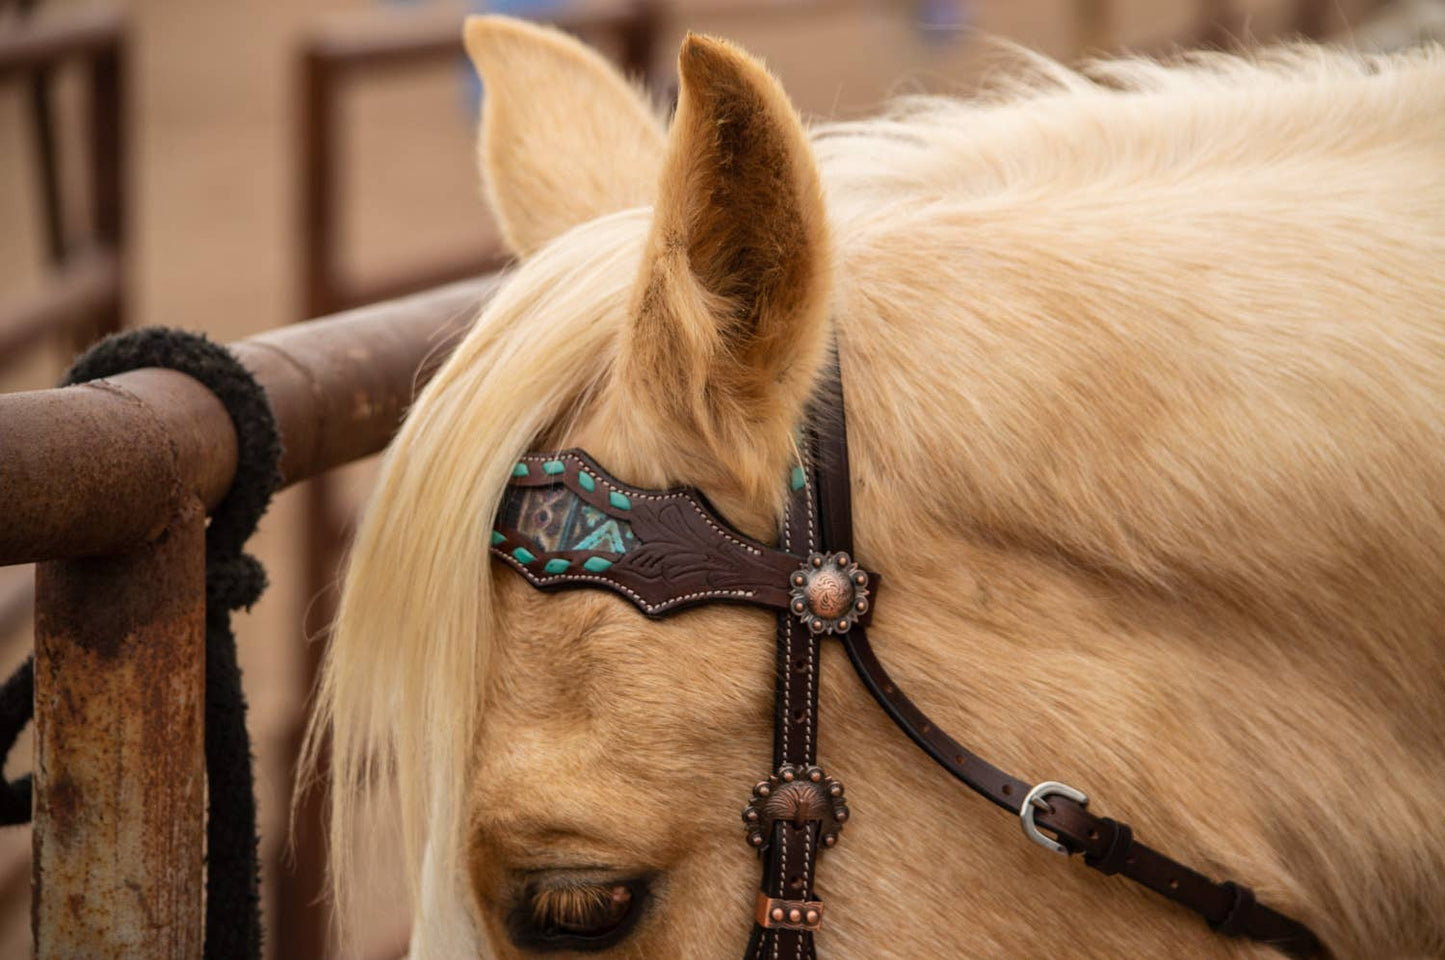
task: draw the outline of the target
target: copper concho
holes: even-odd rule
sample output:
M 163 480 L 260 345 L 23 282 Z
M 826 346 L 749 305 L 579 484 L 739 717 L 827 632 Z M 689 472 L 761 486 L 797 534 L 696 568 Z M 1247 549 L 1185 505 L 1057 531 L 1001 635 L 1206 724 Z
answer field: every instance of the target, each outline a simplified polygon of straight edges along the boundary
M 868 575 L 845 552 L 829 554 L 815 553 L 790 577 L 790 609 L 813 634 L 846 633 L 869 609 Z
M 780 820 L 799 826 L 815 821 L 819 824 L 819 841 L 823 847 L 833 847 L 843 826 L 849 816 L 849 809 L 843 798 L 844 790 L 842 783 L 827 776 L 819 766 L 783 764 L 775 774 L 755 785 L 751 802 L 743 809 L 742 816 L 750 845 L 760 849 L 768 842 L 774 823 Z

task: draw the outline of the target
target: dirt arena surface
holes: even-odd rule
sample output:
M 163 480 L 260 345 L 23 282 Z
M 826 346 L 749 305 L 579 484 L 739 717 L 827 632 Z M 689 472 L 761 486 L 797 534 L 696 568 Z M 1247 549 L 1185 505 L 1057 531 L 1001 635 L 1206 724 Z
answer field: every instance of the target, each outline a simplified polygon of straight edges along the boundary
M 352 0 L 250 0 L 225 5 L 185 0 L 137 0 L 129 5 L 134 30 L 130 72 L 130 322 L 198 329 L 225 342 L 301 319 L 297 200 L 298 48 L 308 32 L 327 22 L 378 16 L 459 23 L 467 8 L 459 3 L 376 4 Z M 972 90 L 992 70 L 1006 69 L 1007 55 L 983 36 L 1009 38 L 1066 61 L 1103 48 L 1161 49 L 1175 38 L 1194 36 L 1206 4 L 1169 0 L 980 0 L 955 6 L 959 28 L 920 29 L 919 16 L 940 5 L 882 0 L 843 0 L 828 14 L 694 17 L 678 2 L 656 55 L 667 64 L 685 27 L 726 35 L 769 60 L 806 116 L 853 116 L 869 112 L 895 93 Z M 344 152 L 351 160 L 337 189 L 342 200 L 345 269 L 362 277 L 470 250 L 483 251 L 496 242 L 478 191 L 473 149 L 477 88 L 461 58 L 431 67 L 391 72 L 355 84 L 343 107 Z M 236 619 L 250 712 L 267 883 L 281 862 L 290 774 L 284 746 L 304 702 L 302 614 L 309 599 L 300 585 L 301 495 L 293 489 L 278 497 L 251 546 L 269 570 L 272 587 L 252 611 Z M 0 301 L 36 288 L 44 264 L 33 145 L 29 139 L 23 91 L 9 83 L 0 88 Z M 0 957 L 29 956 L 29 832 L 17 827 L 0 832 Z M 407 919 L 399 904 L 391 837 L 378 824 L 377 903 L 367 957 L 395 957 L 405 950 Z M 0 391 L 53 384 L 67 361 L 63 348 L 53 346 L 0 374 Z M 1292 28 L 1298 2 L 1247 0 L 1251 35 L 1266 40 Z M 66 147 L 77 147 L 80 87 L 75 76 L 61 75 L 57 92 Z M 1369 4 L 1360 0 L 1321 5 L 1330 28 L 1343 32 Z M 8 672 L 30 648 L 27 630 L 0 639 L 0 667 Z M 365 490 L 366 467 L 347 470 L 347 499 L 358 501 Z M 29 769 L 29 736 L 5 771 L 12 776 Z M 74 151 L 64 170 L 68 185 L 83 184 L 82 166 Z M 1419 17 L 1406 10 L 1395 29 L 1407 35 Z M 83 229 L 82 204 L 73 204 L 68 219 Z M 58 0 L 45 6 L 54 13 L 83 4 Z M 267 955 L 289 955 L 273 938 Z

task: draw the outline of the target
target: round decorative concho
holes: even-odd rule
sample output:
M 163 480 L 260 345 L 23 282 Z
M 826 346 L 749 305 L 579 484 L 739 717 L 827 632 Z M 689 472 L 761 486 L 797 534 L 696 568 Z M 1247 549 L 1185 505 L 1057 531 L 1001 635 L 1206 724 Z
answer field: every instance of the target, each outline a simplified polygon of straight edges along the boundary
M 773 824 L 781 819 L 800 827 L 813 820 L 819 823 L 819 843 L 826 848 L 834 846 L 845 822 L 849 819 L 849 809 L 843 798 L 844 790 L 842 783 L 827 776 L 821 768 L 815 765 L 784 764 L 769 778 L 754 785 L 751 802 L 741 811 L 749 845 L 757 849 L 764 847 L 771 835 Z
M 869 577 L 845 552 L 831 554 L 813 553 L 805 563 L 790 576 L 790 610 L 814 634 L 844 633 L 851 629 L 869 609 L 868 590 Z

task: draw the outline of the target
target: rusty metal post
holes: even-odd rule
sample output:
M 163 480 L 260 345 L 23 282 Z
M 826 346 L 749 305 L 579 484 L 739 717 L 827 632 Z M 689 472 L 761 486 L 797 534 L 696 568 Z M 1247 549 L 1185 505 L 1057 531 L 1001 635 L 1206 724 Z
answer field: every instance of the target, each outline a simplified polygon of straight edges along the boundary
M 34 798 L 33 927 L 37 960 L 135 956 L 191 960 L 201 957 L 203 935 L 204 781 L 204 506 L 190 495 L 157 539 L 120 556 L 49 561 L 38 565 L 36 579 L 36 744 Z
M 39 68 L 30 78 L 29 103 L 31 123 L 35 133 L 36 158 L 40 180 L 42 206 L 47 254 L 51 265 L 58 265 L 66 258 L 68 246 L 66 241 L 65 220 L 60 189 L 60 176 L 52 93 L 53 68 Z
M 655 89 L 659 84 L 655 69 L 655 59 L 658 38 L 662 27 L 663 12 L 657 0 L 635 0 L 626 17 L 619 25 L 617 31 L 621 44 L 620 65 L 625 72 L 644 81 L 649 88 Z
M 336 185 L 336 113 L 332 63 L 314 48 L 303 49 L 301 62 L 302 86 L 299 139 L 302 153 L 302 238 L 303 305 L 307 316 L 321 316 L 335 308 Z M 324 910 L 325 895 L 324 792 L 318 783 L 293 810 L 296 835 L 290 860 L 277 871 L 274 897 L 275 935 L 292 955 L 321 959 L 329 956 L 329 926 Z M 334 613 L 334 600 L 326 588 L 327 572 L 340 558 L 342 533 L 334 528 L 332 479 L 320 474 L 308 482 L 305 492 L 303 631 L 306 639 L 317 638 L 315 624 L 327 625 Z M 303 646 L 301 672 L 306 704 L 310 704 L 325 643 L 318 639 Z M 307 710 L 303 706 L 286 742 L 288 763 L 299 757 Z
M 1335 11 L 1332 3 L 1327 0 L 1295 0 L 1293 32 L 1298 36 L 1309 40 L 1318 41 L 1322 40 L 1328 35 L 1331 17 Z
M 38 561 L 37 606 L 34 923 L 37 957 L 198 957 L 201 949 L 203 829 L 204 508 L 220 502 L 235 472 L 236 438 L 225 408 L 205 386 L 175 371 L 147 369 L 77 386 L 0 396 L 0 565 Z M 289 485 L 383 449 L 409 404 L 495 289 L 496 278 L 483 278 L 341 316 L 282 328 L 232 346 L 266 390 L 283 436 L 282 474 Z M 295 905 L 315 937 L 325 937 L 324 918 L 314 902 Z M 287 955 L 319 957 L 282 933 Z
M 125 146 L 125 42 L 123 36 L 96 55 L 90 66 L 91 173 L 96 239 L 101 247 L 113 251 L 118 261 L 119 285 L 113 300 L 96 318 L 94 333 L 99 336 L 119 331 L 124 326 L 126 301 L 125 212 L 126 151 Z M 76 346 L 82 347 L 90 342 L 87 338 Z
M 1078 40 L 1076 54 L 1079 58 L 1097 56 L 1116 45 L 1113 3 L 1109 0 L 1077 0 L 1075 7 Z
M 1195 42 L 1196 46 L 1213 49 L 1229 50 L 1239 42 L 1243 34 L 1242 29 L 1244 22 L 1237 9 L 1234 0 L 1204 0 L 1202 5 L 1203 13 L 1203 22 Z
M 331 62 L 317 50 L 309 48 L 302 51 L 300 65 L 302 91 L 297 134 L 300 146 L 301 198 L 299 229 L 302 237 L 303 310 L 306 317 L 324 316 L 333 310 L 333 252 L 336 246 L 335 187 L 335 115 Z

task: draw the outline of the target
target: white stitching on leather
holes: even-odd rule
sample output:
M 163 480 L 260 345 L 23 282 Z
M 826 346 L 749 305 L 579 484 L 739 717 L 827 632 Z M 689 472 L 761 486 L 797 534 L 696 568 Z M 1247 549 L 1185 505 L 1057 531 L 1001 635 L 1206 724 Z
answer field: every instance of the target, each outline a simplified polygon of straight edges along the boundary
M 787 854 L 787 844 L 788 828 L 785 823 L 781 832 L 781 862 L 784 868 L 779 873 L 777 884 L 777 897 L 780 899 L 785 899 L 785 893 Z
M 506 561 L 522 574 L 528 581 L 537 586 L 544 586 L 563 581 L 589 582 L 604 585 L 624 593 L 646 612 L 650 614 L 664 611 L 684 602 L 696 599 L 721 597 L 752 598 L 756 591 L 744 590 L 720 590 L 697 592 L 671 598 L 660 604 L 654 605 L 649 603 L 634 591 L 612 579 L 606 577 L 571 574 L 561 574 L 537 577 L 512 555 L 492 546 L 490 553 Z
M 788 672 L 791 668 L 791 655 L 792 651 L 794 620 L 790 609 L 785 614 L 785 661 L 782 679 L 783 688 L 782 751 L 785 758 L 789 756 L 789 730 L 791 714 L 790 692 L 791 686 L 791 679 Z M 790 516 L 792 501 L 791 496 L 785 505 L 782 535 L 785 552 L 791 553 Z
M 804 731 L 807 756 L 816 758 L 812 737 L 813 716 L 812 709 L 815 669 L 815 651 L 818 645 L 811 636 L 808 641 L 808 656 L 807 689 L 805 707 L 806 713 Z M 804 488 L 807 514 L 809 543 L 808 548 L 810 553 L 816 549 L 816 535 L 814 525 L 814 499 L 811 488 L 812 470 L 806 469 Z
M 805 827 L 804 838 L 805 847 L 803 872 L 804 887 L 799 898 L 805 901 L 812 899 L 812 890 L 806 879 L 811 875 L 812 868 L 811 864 L 812 852 L 811 840 L 812 836 L 811 827 Z M 796 954 L 797 960 L 802 960 L 804 953 L 804 941 L 809 938 L 805 935 L 799 935 Z
M 688 504 L 713 530 L 735 545 L 756 556 L 762 556 L 763 551 L 739 539 L 717 524 L 702 508 L 698 503 L 685 493 L 676 493 L 663 495 L 651 494 L 610 482 L 604 477 L 598 476 L 593 478 L 607 487 L 628 497 L 656 502 L 665 502 L 671 500 L 681 500 Z M 542 463 L 554 460 L 566 459 L 577 465 L 578 469 L 587 469 L 587 465 L 573 455 L 564 456 L 526 455 L 520 458 L 520 462 Z

